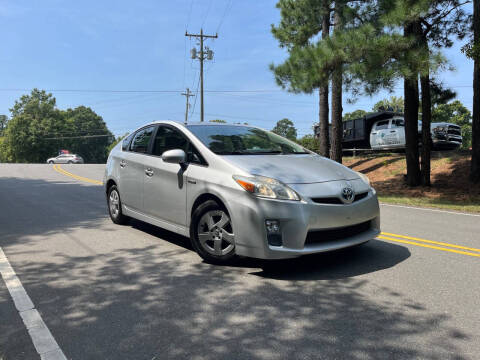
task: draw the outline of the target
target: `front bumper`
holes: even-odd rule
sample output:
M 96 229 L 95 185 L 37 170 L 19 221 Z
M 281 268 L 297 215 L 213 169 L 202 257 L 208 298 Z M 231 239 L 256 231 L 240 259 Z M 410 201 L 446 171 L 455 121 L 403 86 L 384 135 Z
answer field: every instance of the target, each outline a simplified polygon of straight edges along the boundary
M 437 149 L 454 149 L 460 147 L 462 144 L 463 139 L 462 136 L 457 135 L 445 134 L 435 134 L 432 140 L 433 146 L 433 147 Z
M 236 249 L 237 255 L 266 259 L 280 259 L 297 257 L 303 255 L 336 250 L 360 244 L 376 237 L 380 232 L 379 204 L 375 192 L 371 189 L 365 198 L 351 204 L 317 204 L 308 198 L 302 201 L 281 201 L 256 198 L 246 194 L 229 199 L 230 208 L 234 228 Z M 319 232 L 321 238 L 322 230 L 327 230 L 331 233 L 362 223 L 369 223 L 368 228 L 363 231 L 332 240 L 322 239 L 313 243 L 306 243 L 307 235 L 312 232 Z M 282 239 L 282 246 L 268 245 L 265 220 L 279 220 Z

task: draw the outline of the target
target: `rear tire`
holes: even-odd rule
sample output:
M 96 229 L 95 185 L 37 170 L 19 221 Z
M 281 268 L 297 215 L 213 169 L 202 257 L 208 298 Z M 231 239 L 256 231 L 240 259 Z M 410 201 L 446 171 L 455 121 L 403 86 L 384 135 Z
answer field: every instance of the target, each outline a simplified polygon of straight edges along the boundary
M 54 162 L 53 161 L 49 161 L 48 164 L 54 164 Z
M 118 189 L 116 185 L 112 185 L 108 190 L 107 197 L 107 203 L 110 217 L 112 221 L 116 224 L 121 225 L 125 224 L 128 220 L 127 216 L 123 215 L 120 196 Z
M 232 262 L 235 257 L 235 246 L 232 222 L 230 216 L 225 208 L 213 200 L 208 200 L 195 209 L 192 218 L 190 229 L 190 235 L 192 246 L 196 251 L 206 262 L 214 264 L 227 264 Z
M 73 164 L 73 161 L 69 160 L 68 163 L 69 164 Z

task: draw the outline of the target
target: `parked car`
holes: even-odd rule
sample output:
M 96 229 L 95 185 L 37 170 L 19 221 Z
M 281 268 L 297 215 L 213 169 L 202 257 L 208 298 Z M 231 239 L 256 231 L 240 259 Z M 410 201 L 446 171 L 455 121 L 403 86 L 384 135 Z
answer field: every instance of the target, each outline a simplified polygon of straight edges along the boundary
M 79 164 L 83 164 L 84 162 L 83 158 L 78 155 L 74 154 L 61 154 L 56 157 L 54 157 L 47 159 L 47 163 L 50 164 L 74 164 L 72 163 Z
M 378 121 L 373 124 L 370 134 L 370 145 L 373 150 L 392 150 L 405 148 L 406 144 L 405 137 L 405 126 L 403 116 L 397 116 L 390 119 Z M 451 150 L 459 148 L 462 143 L 461 128 L 457 125 L 449 123 L 430 123 L 432 148 L 436 150 Z M 422 124 L 419 120 L 418 130 L 419 142 L 421 138 Z
M 376 192 L 370 185 L 367 177 L 331 160 L 322 157 L 280 136 L 253 126 L 200 123 L 186 125 L 171 121 L 162 121 L 145 125 L 134 132 L 112 150 L 107 161 L 104 178 L 105 190 L 110 217 L 115 224 L 123 224 L 131 217 L 189 237 L 193 247 L 204 260 L 214 263 L 225 263 L 237 255 L 266 259 L 290 258 L 308 254 L 330 251 L 364 243 L 380 234 L 379 208 Z
M 403 114 L 390 111 L 380 111 L 382 112 L 372 113 L 360 118 L 343 122 L 343 138 L 342 145 L 344 149 L 362 149 L 387 150 L 404 149 L 406 144 L 405 139 L 405 126 Z M 431 123 L 431 130 L 432 148 L 435 150 L 450 150 L 459 148 L 462 143 L 461 129 L 458 125 L 450 123 Z M 421 121 L 419 121 L 418 134 L 419 141 L 421 141 Z M 317 137 L 319 129 L 316 125 L 315 130 Z

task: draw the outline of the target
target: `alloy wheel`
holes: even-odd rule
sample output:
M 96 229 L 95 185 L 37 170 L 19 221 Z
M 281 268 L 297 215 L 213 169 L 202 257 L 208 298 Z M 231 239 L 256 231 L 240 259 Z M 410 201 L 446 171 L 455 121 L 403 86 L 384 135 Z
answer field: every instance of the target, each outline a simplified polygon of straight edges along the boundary
M 109 206 L 112 217 L 116 218 L 118 215 L 120 211 L 119 204 L 119 195 L 117 191 L 115 189 L 110 192 L 109 201 Z
M 198 223 L 197 233 L 200 244 L 204 250 L 213 255 L 220 256 L 228 254 L 234 247 L 234 235 L 231 220 L 227 213 L 222 210 L 213 210 L 207 212 L 203 215 Z

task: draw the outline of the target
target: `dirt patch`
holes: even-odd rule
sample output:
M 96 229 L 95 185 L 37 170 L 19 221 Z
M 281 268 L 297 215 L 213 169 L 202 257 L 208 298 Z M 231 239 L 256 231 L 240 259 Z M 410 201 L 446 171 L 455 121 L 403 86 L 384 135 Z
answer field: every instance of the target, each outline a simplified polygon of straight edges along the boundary
M 373 186 L 380 195 L 385 195 L 413 197 L 421 197 L 439 200 L 447 200 L 448 202 L 469 203 L 476 203 L 480 204 L 480 185 L 473 186 L 468 180 L 470 167 L 470 155 L 458 153 L 436 153 L 432 153 L 431 168 L 431 187 L 417 187 L 413 188 L 406 185 L 404 180 L 406 173 L 406 162 L 404 154 L 396 154 L 381 156 L 368 155 L 360 157 L 344 157 L 344 164 L 355 170 L 366 174 L 369 178 Z

